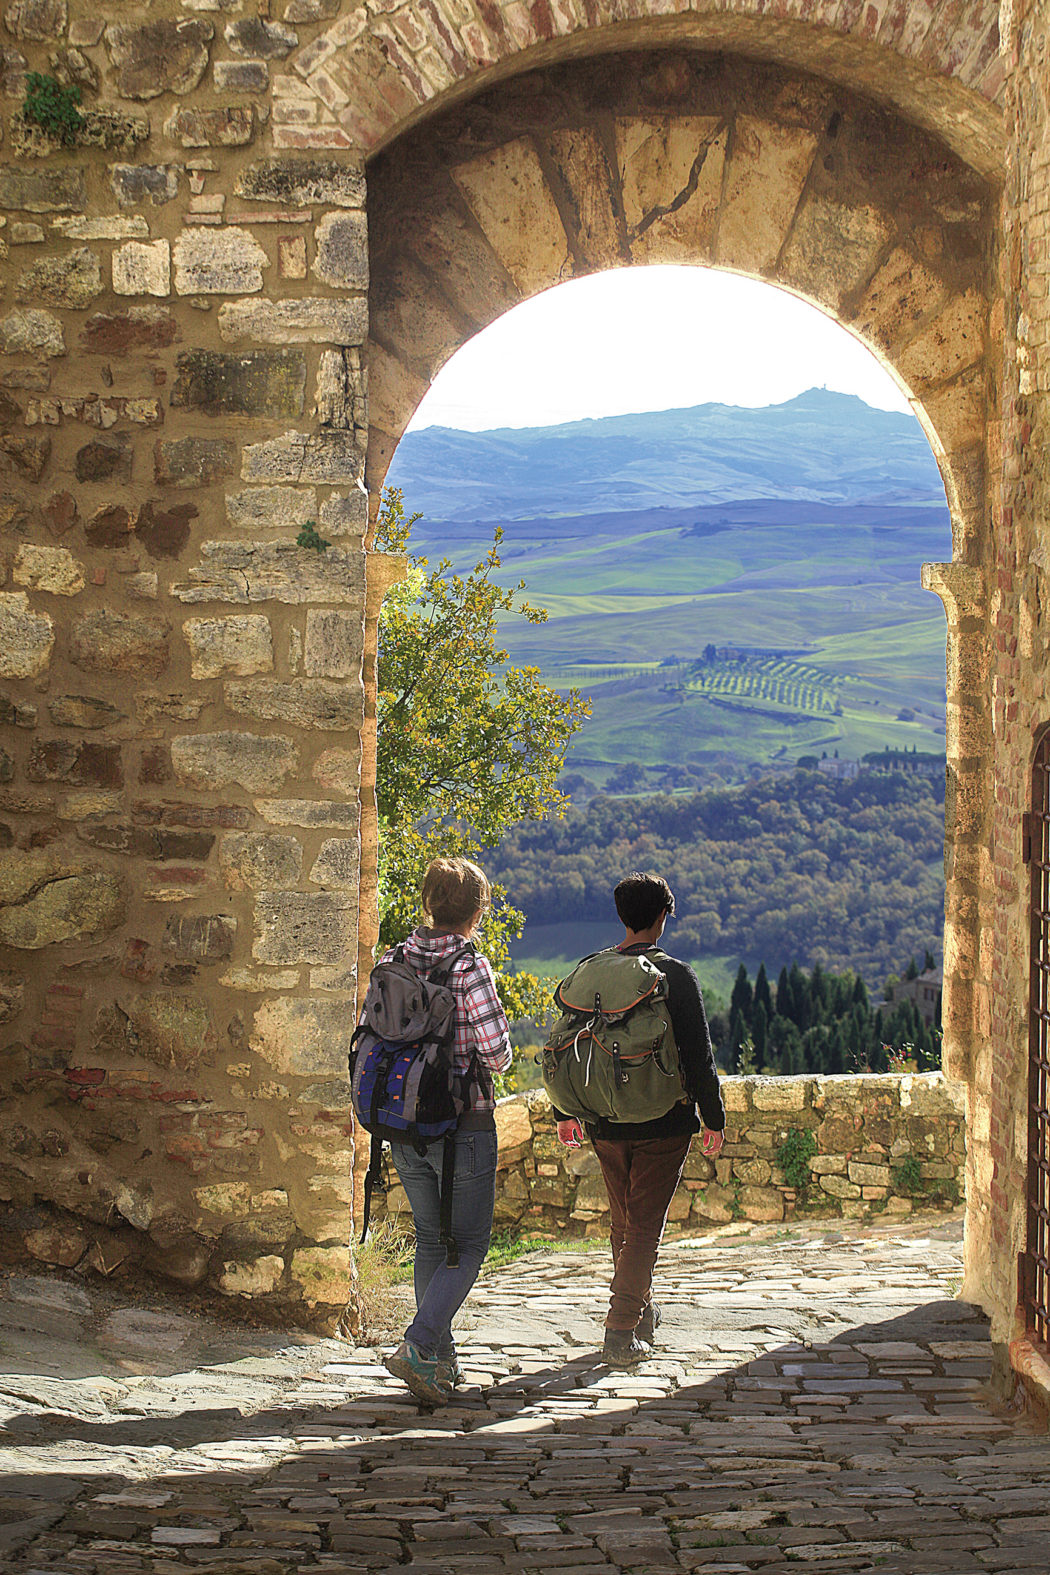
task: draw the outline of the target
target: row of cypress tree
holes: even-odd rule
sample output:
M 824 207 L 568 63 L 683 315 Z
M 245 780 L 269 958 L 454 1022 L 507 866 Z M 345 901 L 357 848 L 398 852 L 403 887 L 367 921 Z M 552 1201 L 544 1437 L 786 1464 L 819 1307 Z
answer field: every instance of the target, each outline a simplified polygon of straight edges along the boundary
M 788 1075 L 806 1073 L 830 1074 L 869 1070 L 879 1073 L 912 1061 L 921 1072 L 939 1068 L 941 1055 L 940 998 L 934 1022 L 928 1025 L 910 999 L 873 1004 L 863 978 L 850 972 L 829 973 L 816 964 L 808 974 L 797 963 L 781 969 L 774 990 L 762 963 L 752 984 L 746 965 L 740 964 L 727 1011 L 711 1015 L 712 1037 L 722 1063 L 737 1071 Z M 913 979 L 919 973 L 913 959 L 904 977 Z M 933 959 L 927 952 L 926 967 L 933 967 Z

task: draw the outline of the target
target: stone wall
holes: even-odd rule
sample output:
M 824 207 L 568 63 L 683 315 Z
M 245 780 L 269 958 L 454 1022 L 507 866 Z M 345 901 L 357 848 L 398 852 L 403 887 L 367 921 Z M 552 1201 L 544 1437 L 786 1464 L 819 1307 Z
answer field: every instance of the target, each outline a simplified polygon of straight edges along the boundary
M 271 1296 L 293 1311 L 341 1307 L 347 1296 L 352 1145 L 345 1078 L 358 955 L 365 495 L 367 256 L 362 160 L 274 161 L 267 148 L 273 75 L 309 32 L 225 5 L 116 7 L 111 15 L 59 0 L 16 0 L 2 10 L 0 201 L 6 292 L 0 311 L 0 863 L 0 1189 L 16 1239 L 46 1261 L 136 1262 L 186 1283 Z M 23 120 L 27 70 L 81 86 L 85 122 L 71 147 Z M 296 542 L 310 520 L 330 545 L 323 551 Z
M 951 1207 L 962 1201 L 965 1172 L 965 1101 L 963 1087 L 935 1073 L 919 1075 L 763 1078 L 730 1076 L 721 1082 L 727 1113 L 727 1139 L 718 1158 L 706 1159 L 695 1141 L 669 1215 L 671 1228 L 697 1230 L 734 1221 L 774 1222 L 825 1215 L 854 1219 L 898 1218 L 924 1207 Z M 570 1152 L 559 1142 L 546 1095 L 539 1092 L 501 1100 L 496 1113 L 500 1144 L 495 1229 L 546 1236 L 605 1236 L 609 1219 L 599 1165 L 591 1145 Z M 395 1219 L 410 1229 L 411 1213 L 403 1190 L 388 1165 L 388 1191 L 373 1204 L 376 1219 Z

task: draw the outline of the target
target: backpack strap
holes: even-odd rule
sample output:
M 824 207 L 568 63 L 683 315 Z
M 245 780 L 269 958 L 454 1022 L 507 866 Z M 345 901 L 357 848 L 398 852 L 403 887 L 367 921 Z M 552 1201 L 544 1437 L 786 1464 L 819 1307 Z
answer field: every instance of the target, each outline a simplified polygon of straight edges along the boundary
M 423 976 L 430 982 L 443 985 L 447 983 L 453 969 L 458 961 L 465 956 L 475 957 L 476 953 L 472 942 L 467 941 L 464 945 L 456 950 L 451 956 L 441 959 Z
M 365 1245 L 368 1230 L 372 1195 L 376 1184 L 381 1178 L 382 1155 L 383 1143 L 376 1135 L 370 1135 L 370 1159 L 364 1182 L 363 1218 L 360 1244 Z

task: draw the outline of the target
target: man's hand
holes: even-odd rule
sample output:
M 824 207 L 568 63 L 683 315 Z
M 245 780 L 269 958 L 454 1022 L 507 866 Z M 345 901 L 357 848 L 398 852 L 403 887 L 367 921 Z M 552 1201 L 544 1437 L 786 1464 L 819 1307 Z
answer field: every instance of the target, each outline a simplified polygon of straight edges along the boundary
M 713 1159 L 721 1150 L 724 1142 L 725 1134 L 723 1130 L 713 1130 L 703 1126 L 702 1133 L 702 1154 Z
M 558 1122 L 557 1129 L 558 1138 L 567 1148 L 574 1148 L 582 1145 L 584 1134 L 581 1124 L 577 1118 L 570 1118 Z

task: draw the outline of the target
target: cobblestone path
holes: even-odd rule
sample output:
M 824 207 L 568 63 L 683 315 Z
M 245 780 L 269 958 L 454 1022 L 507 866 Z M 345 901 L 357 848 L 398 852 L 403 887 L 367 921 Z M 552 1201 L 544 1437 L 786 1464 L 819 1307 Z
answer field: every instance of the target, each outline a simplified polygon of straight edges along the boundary
M 938 1219 L 886 1230 L 735 1228 L 666 1247 L 658 1273 L 665 1320 L 659 1357 L 632 1374 L 609 1373 L 597 1356 L 608 1269 L 604 1252 L 528 1256 L 485 1280 L 473 1295 L 460 1345 L 471 1385 L 445 1410 L 426 1413 L 381 1369 L 375 1351 L 330 1341 L 229 1330 L 164 1309 L 130 1306 L 69 1279 L 15 1276 L 0 1307 L 0 1462 L 5 1476 L 0 1568 L 23 1575 L 183 1575 L 188 1569 L 220 1575 L 339 1575 L 407 1566 L 417 1575 L 703 1570 L 709 1575 L 814 1571 L 912 1575 L 1050 1569 L 1050 1439 L 1022 1420 L 993 1412 L 984 1395 L 991 1353 L 982 1315 L 953 1298 L 959 1283 L 960 1222 Z

